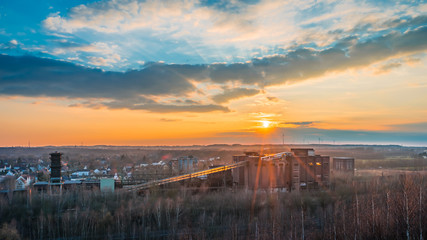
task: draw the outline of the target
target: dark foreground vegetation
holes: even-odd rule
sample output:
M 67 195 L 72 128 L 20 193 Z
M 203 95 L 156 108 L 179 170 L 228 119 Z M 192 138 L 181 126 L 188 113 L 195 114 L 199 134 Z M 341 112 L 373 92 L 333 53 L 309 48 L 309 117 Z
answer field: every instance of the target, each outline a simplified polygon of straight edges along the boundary
M 255 195 L 252 191 L 230 190 L 207 192 L 182 189 L 155 191 L 141 195 L 135 193 L 119 192 L 107 194 L 96 191 L 65 192 L 61 195 L 56 195 L 28 193 L 2 196 L 0 200 L 0 239 L 424 239 L 427 233 L 427 225 L 426 176 L 416 175 L 390 177 L 378 177 L 366 179 L 342 178 L 334 180 L 330 190 L 308 192 L 276 193 L 258 191 Z

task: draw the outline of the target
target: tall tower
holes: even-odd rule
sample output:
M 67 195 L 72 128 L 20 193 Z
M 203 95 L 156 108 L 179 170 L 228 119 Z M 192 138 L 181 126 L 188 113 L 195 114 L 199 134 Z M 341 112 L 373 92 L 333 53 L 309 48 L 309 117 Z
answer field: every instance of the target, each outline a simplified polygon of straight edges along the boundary
M 54 152 L 55 153 L 50 153 L 51 165 L 51 171 L 50 182 L 53 183 L 61 183 L 62 179 L 61 174 L 61 157 L 62 153 Z

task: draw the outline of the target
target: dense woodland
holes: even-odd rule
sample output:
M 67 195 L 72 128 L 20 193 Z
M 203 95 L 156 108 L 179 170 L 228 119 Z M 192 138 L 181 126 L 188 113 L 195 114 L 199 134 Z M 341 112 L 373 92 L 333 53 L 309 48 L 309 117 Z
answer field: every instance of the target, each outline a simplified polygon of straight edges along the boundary
M 69 191 L 59 195 L 53 195 L 27 192 L 5 195 L 0 198 L 0 239 L 425 239 L 427 232 L 427 202 L 426 176 L 414 175 L 362 178 L 346 177 L 334 179 L 329 189 L 307 192 L 278 193 L 261 191 L 247 191 L 235 189 L 225 189 L 212 192 L 206 189 L 190 190 L 183 188 L 168 190 L 155 189 L 141 194 L 118 191 L 109 194 L 96 191 Z

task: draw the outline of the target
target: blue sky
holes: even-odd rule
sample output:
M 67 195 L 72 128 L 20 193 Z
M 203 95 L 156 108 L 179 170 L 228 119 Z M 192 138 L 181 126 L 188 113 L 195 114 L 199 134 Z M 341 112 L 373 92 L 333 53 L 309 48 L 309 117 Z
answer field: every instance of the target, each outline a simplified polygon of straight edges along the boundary
M 427 4 L 423 1 L 277 1 L 273 0 L 233 1 L 146 1 L 126 0 L 104 1 L 74 1 L 57 0 L 53 1 L 0 1 L 0 110 L 10 113 L 4 124 L 10 126 L 25 114 L 9 110 L 12 105 L 30 103 L 35 114 L 40 114 L 53 105 L 61 108 L 64 113 L 72 109 L 88 109 L 95 115 L 102 115 L 104 111 L 131 115 L 135 120 L 141 116 L 151 119 L 149 123 L 161 129 L 175 128 L 185 123 L 203 125 L 207 120 L 217 117 L 218 127 L 207 130 L 195 130 L 189 135 L 209 139 L 223 132 L 253 132 L 261 121 L 270 121 L 273 128 L 291 127 L 298 129 L 300 125 L 281 124 L 285 122 L 313 122 L 313 136 L 318 135 L 316 128 L 325 131 L 383 131 L 412 134 L 414 130 L 427 134 L 425 127 L 427 99 L 424 95 L 426 86 L 427 14 Z M 417 142 L 427 142 L 427 135 L 414 137 Z M 326 93 L 316 100 L 309 97 L 319 95 L 319 88 Z M 400 90 L 404 99 L 400 101 L 393 99 Z M 80 122 L 72 125 L 83 132 Z M 300 133 L 306 135 L 306 127 Z M 170 118 L 174 121 L 159 121 Z M 73 118 L 83 119 L 80 115 Z

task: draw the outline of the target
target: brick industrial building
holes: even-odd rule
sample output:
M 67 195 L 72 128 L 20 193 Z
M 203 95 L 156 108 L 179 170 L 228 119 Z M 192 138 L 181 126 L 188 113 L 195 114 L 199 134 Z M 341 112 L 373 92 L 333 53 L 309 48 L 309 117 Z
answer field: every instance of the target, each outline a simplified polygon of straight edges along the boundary
M 285 152 L 274 154 L 261 156 L 255 152 L 248 152 L 243 155 L 233 156 L 233 163 L 246 161 L 248 163 L 245 166 L 233 169 L 233 182 L 239 187 L 250 189 L 274 189 L 290 191 L 294 190 L 298 191 L 302 189 L 315 189 L 329 185 L 330 167 L 330 160 L 329 156 L 325 156 L 315 155 L 314 149 L 307 148 L 301 149 L 291 149 L 291 152 Z

